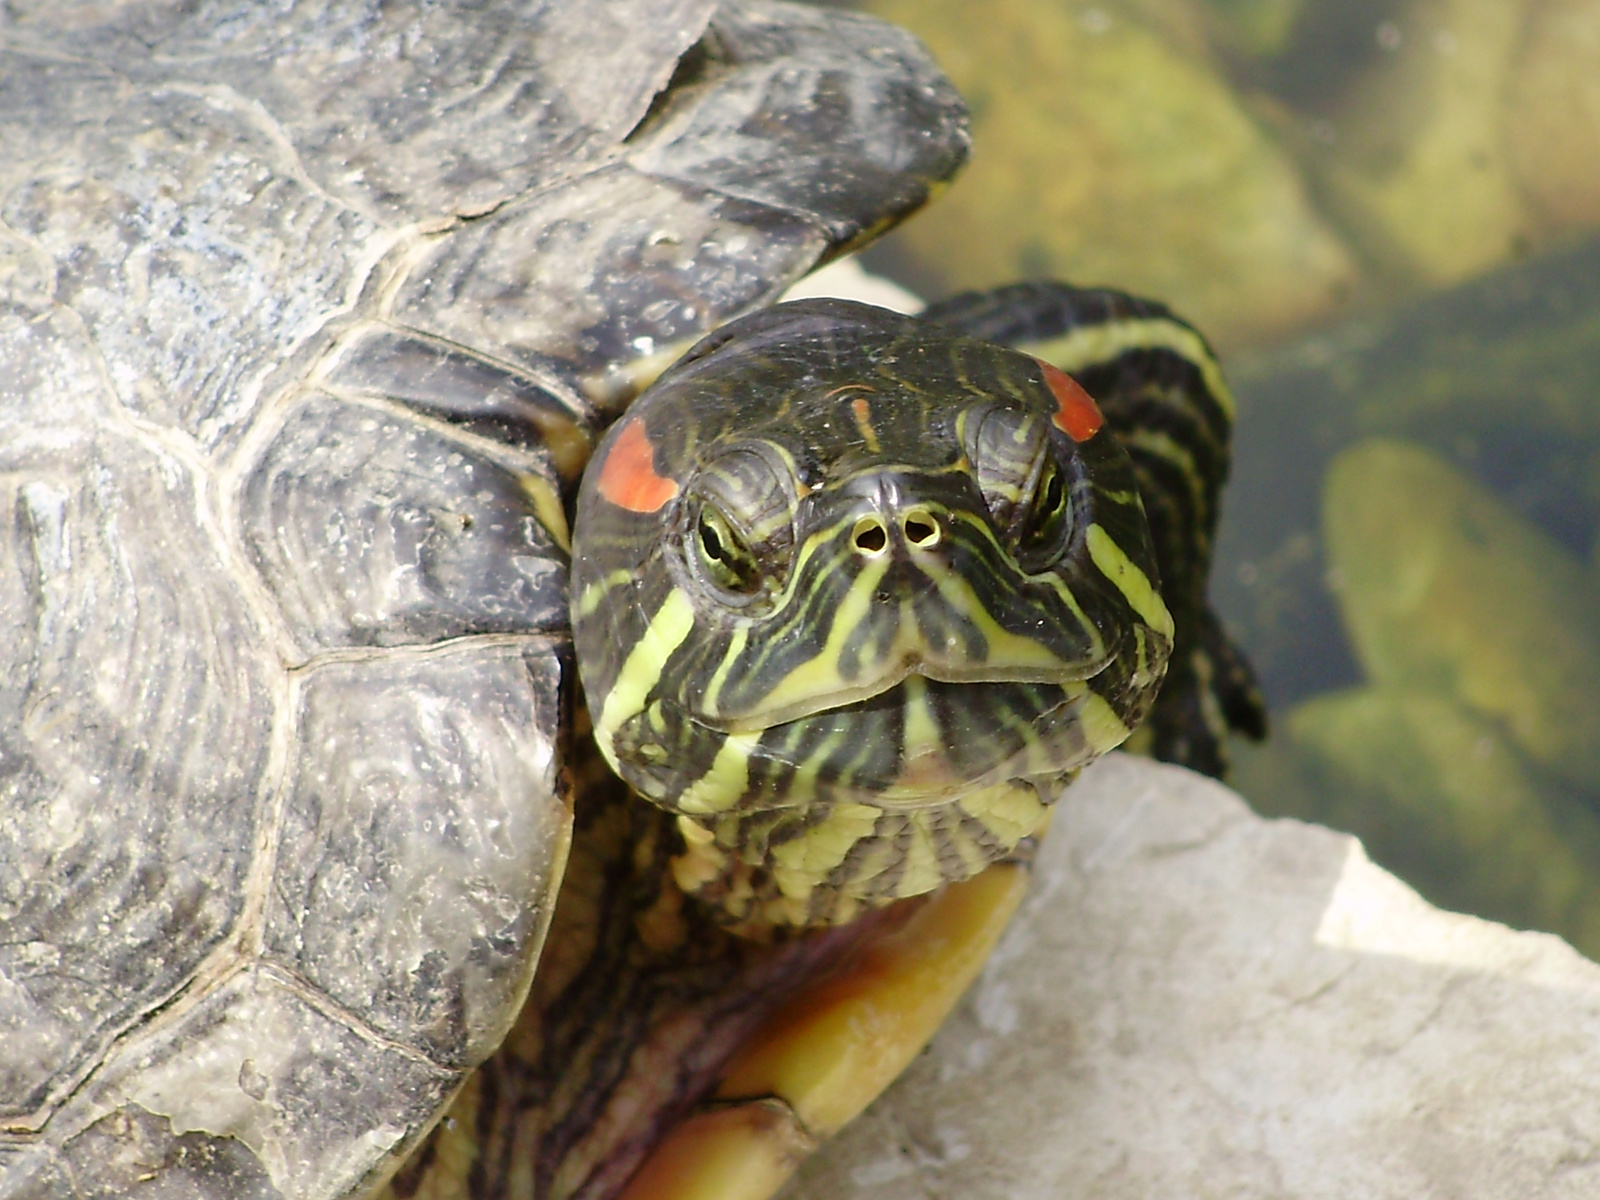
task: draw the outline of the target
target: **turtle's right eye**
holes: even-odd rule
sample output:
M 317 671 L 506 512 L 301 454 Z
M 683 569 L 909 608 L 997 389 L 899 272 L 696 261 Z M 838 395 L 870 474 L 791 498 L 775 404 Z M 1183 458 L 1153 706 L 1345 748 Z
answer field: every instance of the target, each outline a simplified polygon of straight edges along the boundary
M 781 590 L 792 553 L 795 500 L 792 473 L 766 446 L 749 442 L 723 451 L 702 466 L 687 487 L 687 497 L 676 533 L 688 571 L 712 600 L 750 614 Z
M 712 504 L 702 505 L 695 525 L 693 541 L 695 563 L 704 579 L 722 591 L 741 597 L 753 596 L 761 587 L 761 572 L 754 556 L 744 541 L 727 520 Z

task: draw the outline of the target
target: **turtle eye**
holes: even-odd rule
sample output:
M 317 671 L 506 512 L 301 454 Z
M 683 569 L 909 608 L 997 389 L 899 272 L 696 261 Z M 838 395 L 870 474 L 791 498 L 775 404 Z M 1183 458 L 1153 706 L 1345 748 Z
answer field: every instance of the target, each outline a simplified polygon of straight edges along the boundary
M 795 506 L 792 474 L 777 453 L 765 444 L 746 443 L 718 452 L 702 466 L 688 486 L 688 498 L 673 529 L 689 573 L 712 602 L 750 615 L 771 601 L 785 579 L 793 544 L 793 518 Z
M 1063 543 L 1068 519 L 1068 494 L 1067 481 L 1054 456 L 1047 452 L 1034 488 L 1031 500 L 1019 532 L 1018 541 L 1019 557 L 1025 566 L 1043 566 Z
M 1021 537 L 1023 527 L 1029 519 L 1027 507 L 1035 499 L 1028 494 L 1028 481 L 1035 476 L 1041 457 L 1048 457 L 1047 435 L 1042 422 L 1014 409 L 995 407 L 983 414 L 979 420 L 968 425 L 965 435 L 966 448 L 976 483 L 997 528 L 1011 538 Z
M 759 590 L 761 583 L 761 572 L 751 551 L 723 514 L 709 503 L 702 506 L 695 524 L 693 543 L 696 563 L 705 579 L 723 591 L 739 596 L 751 596 Z

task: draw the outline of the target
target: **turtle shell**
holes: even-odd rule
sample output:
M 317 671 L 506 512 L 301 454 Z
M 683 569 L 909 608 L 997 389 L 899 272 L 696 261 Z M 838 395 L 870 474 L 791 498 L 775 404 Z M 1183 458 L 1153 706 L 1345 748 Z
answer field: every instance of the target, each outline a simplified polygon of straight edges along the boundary
M 10 4 L 0 22 L 0 1031 L 0 1195 L 343 1197 L 381 1178 L 506 1032 L 530 982 L 567 849 L 571 802 L 562 785 L 569 670 L 567 507 L 590 445 L 663 350 L 770 299 L 801 273 L 914 208 L 961 162 L 967 144 L 961 100 L 911 38 L 867 18 L 788 5 L 674 0 L 520 3 L 63 3 Z

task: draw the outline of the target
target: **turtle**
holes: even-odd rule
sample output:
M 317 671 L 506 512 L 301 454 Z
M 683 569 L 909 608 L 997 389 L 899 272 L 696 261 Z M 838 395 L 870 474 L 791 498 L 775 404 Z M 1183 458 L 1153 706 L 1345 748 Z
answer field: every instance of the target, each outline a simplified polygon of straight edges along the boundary
M 1161 306 L 1111 292 L 1038 284 L 954 299 L 916 319 L 840 300 L 773 303 L 794 278 L 869 241 L 930 198 L 968 152 L 963 102 L 914 39 L 870 17 L 770 0 L 148 2 L 12 5 L 0 19 L 0 507 L 0 1197 L 758 1196 L 894 1076 L 972 977 L 1025 886 L 1028 851 L 1069 778 L 1141 725 L 1155 753 L 1219 771 L 1225 729 L 1260 726 L 1254 683 L 1203 598 L 1232 405 L 1204 339 Z

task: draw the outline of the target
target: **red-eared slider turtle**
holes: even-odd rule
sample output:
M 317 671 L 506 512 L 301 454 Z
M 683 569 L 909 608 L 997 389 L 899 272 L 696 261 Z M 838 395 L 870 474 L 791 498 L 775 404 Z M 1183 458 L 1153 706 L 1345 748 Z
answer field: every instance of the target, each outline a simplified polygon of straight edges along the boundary
M 760 310 L 713 333 L 616 420 L 672 348 L 772 299 L 789 280 L 918 206 L 966 150 L 961 101 L 911 40 L 876 21 L 778 3 L 197 3 L 11 5 L 0 19 L 0 645 L 0 1197 L 453 1196 L 754 1195 L 890 1078 L 970 977 L 1017 896 L 1029 839 L 1072 773 L 1126 736 L 1152 703 L 1176 632 L 1186 685 L 1159 700 L 1158 748 L 1204 765 L 1245 681 L 1202 605 L 1213 505 L 1226 461 L 1227 393 L 1196 334 L 1161 310 L 1116 295 L 1042 286 L 953 302 L 927 323 L 840 301 Z M 1032 344 L 1055 365 L 963 335 L 960 329 Z

